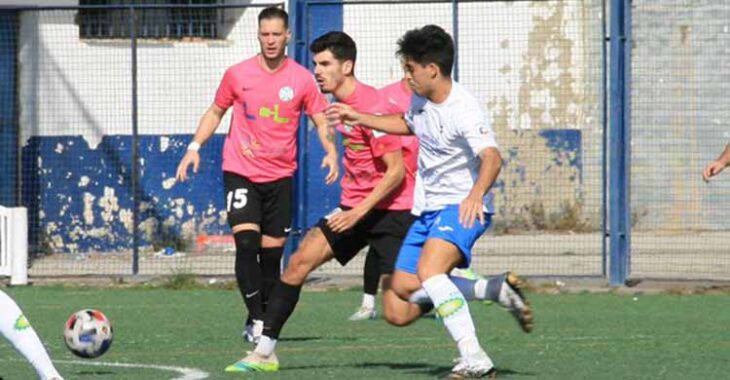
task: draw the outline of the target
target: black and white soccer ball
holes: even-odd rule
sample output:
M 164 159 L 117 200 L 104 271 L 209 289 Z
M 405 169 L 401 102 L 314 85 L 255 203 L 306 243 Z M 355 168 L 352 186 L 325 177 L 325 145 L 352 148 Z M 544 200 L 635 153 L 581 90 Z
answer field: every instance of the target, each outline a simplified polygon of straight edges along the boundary
M 104 354 L 111 346 L 113 339 L 113 329 L 110 321 L 101 311 L 93 309 L 85 309 L 73 313 L 68 319 L 65 325 L 64 332 L 64 341 L 69 350 L 74 354 L 83 358 L 95 358 Z

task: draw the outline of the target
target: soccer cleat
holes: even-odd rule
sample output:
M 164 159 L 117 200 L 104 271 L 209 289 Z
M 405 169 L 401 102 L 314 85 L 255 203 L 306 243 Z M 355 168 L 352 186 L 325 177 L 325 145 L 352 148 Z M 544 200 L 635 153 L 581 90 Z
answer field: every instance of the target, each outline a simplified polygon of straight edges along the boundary
M 458 268 L 454 268 L 451 273 L 454 275 L 465 278 L 471 280 L 477 280 L 484 279 L 484 276 L 481 275 L 477 273 L 470 267 L 463 269 Z
M 353 314 L 347 319 L 350 321 L 356 321 L 371 320 L 376 319 L 377 312 L 376 312 L 375 308 L 362 307 Z
M 505 308 L 513 315 L 524 332 L 528 333 L 533 330 L 533 314 L 529 303 L 523 294 L 521 289 L 524 287 L 524 282 L 515 274 L 511 272 L 506 272 L 504 283 L 499 292 L 499 304 Z
M 261 337 L 263 330 L 263 321 L 259 320 L 252 320 L 251 323 L 246 324 L 242 335 L 247 342 L 251 342 L 257 344 Z
M 225 372 L 275 372 L 279 370 L 279 364 L 278 359 L 274 353 L 267 357 L 258 354 L 254 352 L 247 352 L 247 356 L 233 364 L 226 367 Z
M 447 374 L 445 378 L 451 380 L 463 379 L 488 378 L 492 379 L 496 378 L 496 370 L 491 360 L 483 350 L 466 358 L 463 357 L 456 360 L 457 364 L 453 368 L 449 374 Z

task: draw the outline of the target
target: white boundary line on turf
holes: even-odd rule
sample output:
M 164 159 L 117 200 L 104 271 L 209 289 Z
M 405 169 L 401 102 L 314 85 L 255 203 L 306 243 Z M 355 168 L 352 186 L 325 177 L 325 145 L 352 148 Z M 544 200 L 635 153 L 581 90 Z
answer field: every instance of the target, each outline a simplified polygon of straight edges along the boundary
M 54 362 L 64 364 L 75 364 L 92 366 L 107 367 L 133 368 L 152 369 L 176 372 L 183 376 L 173 378 L 172 380 L 199 380 L 206 379 L 210 376 L 208 373 L 199 369 L 182 367 L 158 365 L 111 362 L 101 362 L 77 360 L 54 360 Z

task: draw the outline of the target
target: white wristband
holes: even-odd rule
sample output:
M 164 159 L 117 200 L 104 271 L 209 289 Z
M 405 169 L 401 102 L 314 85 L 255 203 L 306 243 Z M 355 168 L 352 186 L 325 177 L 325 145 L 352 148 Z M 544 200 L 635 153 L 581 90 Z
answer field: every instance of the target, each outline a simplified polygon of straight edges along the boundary
M 193 141 L 188 145 L 187 150 L 191 150 L 197 152 L 198 152 L 201 147 L 202 146 L 198 143 L 194 141 Z

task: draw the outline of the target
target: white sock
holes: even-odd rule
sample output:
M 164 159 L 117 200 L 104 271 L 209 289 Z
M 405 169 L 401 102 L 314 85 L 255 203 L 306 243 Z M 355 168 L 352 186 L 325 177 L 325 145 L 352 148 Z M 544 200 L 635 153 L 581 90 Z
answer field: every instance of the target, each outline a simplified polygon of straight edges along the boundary
M 421 305 L 426 304 L 431 304 L 432 302 L 431 298 L 425 290 L 424 288 L 420 288 L 412 294 L 409 298 L 409 302 Z
M 464 296 L 445 273 L 431 277 L 422 283 L 423 287 L 430 297 L 445 326 L 449 332 L 453 340 L 457 342 L 462 357 L 468 356 L 481 349 L 478 342 L 473 321 L 469 312 L 468 304 Z
M 361 308 L 374 309 L 375 307 L 375 299 L 376 299 L 375 295 L 365 293 L 364 292 L 362 301 Z
M 267 357 L 274 353 L 275 348 L 277 343 L 277 339 L 273 339 L 265 335 L 262 335 L 254 351 L 256 353 L 263 356 Z
M 51 361 L 51 360 L 38 336 L 27 320 L 18 306 L 6 293 L 0 290 L 0 332 L 26 359 L 35 369 L 41 379 L 46 379 L 54 377 L 61 378 Z
M 461 293 L 467 301 L 488 299 L 487 292 L 487 288 L 488 280 L 484 279 L 476 280 L 471 280 L 457 276 L 449 276 L 449 278 Z M 408 301 L 417 304 L 426 304 L 432 302 L 427 292 L 422 288 L 412 294 Z
M 480 345 L 476 336 L 472 337 L 468 337 L 463 339 L 457 343 L 458 347 L 461 357 L 466 358 L 473 356 L 478 355 L 483 351 Z M 482 354 L 486 355 L 486 351 Z

